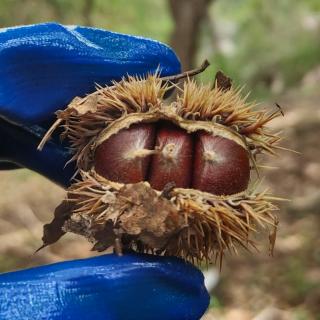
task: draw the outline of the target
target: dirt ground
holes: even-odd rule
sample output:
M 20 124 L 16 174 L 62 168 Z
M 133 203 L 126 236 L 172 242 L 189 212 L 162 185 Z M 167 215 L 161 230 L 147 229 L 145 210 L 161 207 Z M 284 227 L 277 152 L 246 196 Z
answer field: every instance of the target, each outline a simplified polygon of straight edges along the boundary
M 285 117 L 276 119 L 272 126 L 283 131 L 286 138 L 282 144 L 287 148 L 298 150 L 300 154 L 281 150 L 278 157 L 265 159 L 267 165 L 279 167 L 264 172 L 265 177 L 264 185 L 269 185 L 274 195 L 290 199 L 290 201 L 279 203 L 280 209 L 279 214 L 280 222 L 274 257 L 268 257 L 267 246 L 260 246 L 260 253 L 252 254 L 242 252 L 237 256 L 226 256 L 218 285 L 213 289 L 211 307 L 202 319 L 242 320 L 253 319 L 257 320 L 320 319 L 320 240 L 319 236 L 320 224 L 320 105 L 320 92 L 307 86 L 293 91 L 277 100 L 285 112 Z M 0 272 L 23 268 L 35 265 L 94 255 L 90 250 L 90 245 L 80 237 L 68 235 L 56 244 L 33 255 L 34 250 L 41 246 L 42 224 L 49 221 L 55 207 L 64 196 L 64 191 L 45 179 L 27 170 L 0 171 Z

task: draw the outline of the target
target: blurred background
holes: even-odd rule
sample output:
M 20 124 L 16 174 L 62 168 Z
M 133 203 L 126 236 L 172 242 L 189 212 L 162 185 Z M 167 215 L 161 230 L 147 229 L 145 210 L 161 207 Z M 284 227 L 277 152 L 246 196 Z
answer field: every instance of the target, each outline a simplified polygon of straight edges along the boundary
M 283 143 L 285 147 L 300 151 L 300 155 L 290 152 L 281 152 L 279 156 L 268 160 L 268 165 L 278 167 L 264 172 L 265 178 L 264 184 L 270 186 L 274 194 L 292 201 L 280 204 L 279 216 L 280 220 L 279 232 L 273 259 L 267 255 L 267 246 L 260 246 L 260 253 L 253 255 L 243 252 L 238 256 L 227 255 L 217 285 L 213 287 L 210 308 L 203 319 L 247 320 L 320 319 L 320 144 L 320 0 L 161 0 L 77 0 L 0 0 L 0 26 L 4 27 L 49 21 L 55 21 L 65 24 L 82 24 L 124 33 L 135 34 L 156 39 L 171 45 L 179 55 L 184 69 L 199 65 L 206 57 L 212 64 L 199 78 L 200 82 L 212 81 L 216 70 L 221 69 L 233 79 L 236 85 L 246 85 L 244 90 L 251 93 L 250 98 L 272 108 L 277 101 L 282 107 L 286 117 L 273 121 L 273 127 L 283 131 L 286 138 Z M 80 237 L 68 235 L 56 244 L 34 255 L 34 251 L 41 245 L 42 225 L 50 220 L 54 209 L 65 195 L 63 190 L 44 178 L 25 169 L 0 172 L 0 272 L 46 263 L 92 255 L 89 244 Z M 208 274 L 217 275 L 216 270 L 210 269 Z

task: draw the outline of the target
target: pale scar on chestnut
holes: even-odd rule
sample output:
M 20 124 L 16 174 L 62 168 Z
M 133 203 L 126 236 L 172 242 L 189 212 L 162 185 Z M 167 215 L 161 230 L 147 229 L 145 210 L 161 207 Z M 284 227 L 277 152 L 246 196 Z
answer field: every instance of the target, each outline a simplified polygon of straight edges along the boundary
M 93 250 L 101 251 L 113 247 L 119 255 L 123 248 L 135 251 L 178 256 L 193 262 L 220 262 L 226 251 L 237 252 L 238 248 L 255 249 L 256 243 L 252 236 L 263 229 L 269 233 L 269 251 L 272 255 L 275 241 L 278 219 L 274 212 L 278 208 L 272 203 L 280 199 L 265 190 L 257 189 L 260 174 L 252 181 L 260 166 L 259 154 L 276 154 L 281 137 L 268 127 L 268 123 L 281 114 L 282 110 L 270 111 L 256 108 L 255 104 L 248 102 L 240 89 L 235 89 L 230 78 L 218 71 L 213 86 L 198 84 L 189 78 L 208 66 L 205 62 L 202 67 L 180 75 L 162 78 L 157 73 L 143 78 L 130 77 L 107 87 L 100 87 L 93 93 L 84 98 L 75 98 L 65 110 L 57 112 L 57 120 L 44 137 L 39 147 L 41 149 L 54 130 L 61 125 L 65 128 L 61 137 L 69 141 L 73 155 L 70 161 L 76 161 L 78 175 L 68 189 L 66 198 L 56 210 L 53 220 L 44 227 L 43 247 L 55 242 L 68 231 L 85 236 L 93 245 Z M 166 101 L 167 93 L 175 89 L 177 80 L 186 79 L 173 102 Z
M 216 135 L 210 134 L 200 130 L 192 134 L 167 121 L 162 121 L 154 123 L 137 123 L 127 129 L 123 129 L 99 145 L 95 151 L 94 160 L 94 166 L 97 173 L 110 180 L 121 183 L 135 183 L 147 180 L 154 189 L 161 190 L 169 183 L 173 182 L 177 188 L 192 188 L 218 195 L 228 195 L 238 193 L 247 189 L 250 176 L 250 162 L 247 150 L 232 140 Z

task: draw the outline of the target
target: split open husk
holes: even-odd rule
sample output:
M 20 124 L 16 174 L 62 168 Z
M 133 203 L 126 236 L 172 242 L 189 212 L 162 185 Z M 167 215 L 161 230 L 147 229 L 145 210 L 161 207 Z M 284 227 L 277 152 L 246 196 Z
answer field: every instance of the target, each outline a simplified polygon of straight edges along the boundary
M 122 247 L 140 252 L 148 252 L 179 256 L 194 262 L 221 260 L 226 250 L 237 252 L 237 248 L 241 247 L 249 250 L 257 247 L 253 236 L 263 229 L 269 234 L 270 254 L 273 250 L 278 220 L 274 212 L 277 208 L 273 203 L 276 198 L 252 185 L 246 191 L 233 195 L 219 196 L 193 189 L 177 188 L 169 185 L 162 191 L 153 190 L 147 181 L 131 184 L 116 183 L 99 176 L 94 170 L 94 153 L 98 145 L 121 130 L 139 122 L 156 122 L 160 120 L 170 121 L 189 132 L 201 130 L 233 140 L 247 150 L 253 169 L 257 169 L 257 155 L 261 153 L 275 154 L 280 138 L 279 134 L 272 132 L 266 125 L 280 114 L 281 109 L 271 113 L 257 108 L 256 104 L 248 103 L 241 94 L 242 90 L 219 86 L 216 79 L 215 86 L 196 84 L 194 80 L 187 79 L 182 88 L 177 88 L 178 92 L 176 100 L 170 103 L 165 100 L 166 93 L 177 85 L 164 80 L 156 74 L 145 78 L 129 77 L 108 87 L 98 87 L 97 91 L 84 98 L 75 98 L 65 110 L 57 112 L 57 122 L 45 137 L 42 146 L 56 127 L 61 124 L 64 129 L 62 137 L 68 139 L 73 153 L 72 161 L 76 161 L 78 176 L 67 192 L 67 197 L 57 209 L 53 221 L 44 227 L 44 246 L 55 242 L 66 232 L 72 232 L 83 235 L 94 244 L 93 249 L 101 251 L 113 246 L 120 252 Z

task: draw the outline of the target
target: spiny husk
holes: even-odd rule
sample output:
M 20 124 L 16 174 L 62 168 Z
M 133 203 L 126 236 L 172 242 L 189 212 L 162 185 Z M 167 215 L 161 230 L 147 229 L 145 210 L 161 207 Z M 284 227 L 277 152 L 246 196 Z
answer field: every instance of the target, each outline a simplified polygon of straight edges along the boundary
M 119 237 L 125 248 L 137 251 L 178 256 L 193 262 L 199 262 L 203 261 L 212 262 L 222 257 L 226 251 L 237 252 L 237 247 L 241 246 L 246 249 L 256 248 L 252 236 L 261 229 L 269 232 L 270 246 L 270 253 L 272 253 L 278 220 L 273 211 L 277 209 L 271 202 L 274 198 L 265 193 L 244 192 L 230 196 L 218 196 L 192 189 L 174 188 L 165 194 L 151 188 L 147 181 L 134 184 L 123 184 L 110 181 L 92 172 L 82 172 L 82 179 L 69 188 L 67 198 L 68 205 L 50 224 L 54 225 L 63 216 L 62 229 L 66 232 L 74 232 L 84 236 L 94 243 L 94 250 L 102 251 L 113 245 Z M 51 243 L 55 234 L 51 232 L 47 224 L 43 240 L 45 245 Z
M 49 138 L 56 125 L 63 123 L 64 131 L 61 138 L 68 138 L 74 155 L 70 161 L 76 161 L 78 169 L 88 171 L 91 165 L 98 135 L 116 120 L 121 119 L 125 121 L 128 114 L 137 114 L 137 122 L 142 120 L 138 118 L 144 114 L 160 112 L 166 113 L 170 110 L 172 118 L 179 118 L 178 122 L 183 120 L 202 121 L 217 125 L 221 125 L 242 137 L 250 154 L 254 167 L 256 155 L 263 152 L 274 154 L 280 140 L 280 135 L 271 131 L 265 125 L 280 114 L 280 110 L 271 113 L 264 110 L 258 110 L 255 104 L 246 102 L 247 96 L 242 97 L 241 90 L 232 88 L 228 90 L 223 90 L 217 86 L 201 85 L 196 84 L 193 80 L 187 79 L 176 100 L 168 105 L 164 98 L 166 93 L 176 85 L 166 82 L 156 75 L 150 75 L 145 79 L 130 77 L 119 82 L 115 82 L 111 87 L 99 87 L 97 91 L 84 98 L 75 98 L 65 110 L 57 112 L 58 121 L 44 138 L 40 146 L 40 149 Z
M 197 85 L 194 81 L 187 79 L 174 102 L 166 103 L 165 94 L 176 86 L 170 82 L 164 82 L 157 74 L 149 76 L 145 79 L 130 77 L 109 87 L 100 87 L 93 93 L 84 98 L 75 98 L 65 110 L 57 112 L 58 120 L 43 139 L 40 149 L 58 125 L 63 125 L 64 129 L 62 137 L 68 139 L 74 155 L 70 161 L 76 161 L 78 170 L 81 174 L 81 179 L 70 186 L 66 199 L 56 211 L 54 220 L 44 229 L 44 245 L 53 243 L 66 232 L 73 232 L 84 235 L 94 244 L 94 249 L 100 251 L 120 242 L 126 247 L 137 251 L 180 256 L 193 262 L 220 260 L 226 251 L 236 252 L 239 246 L 249 250 L 256 247 L 252 237 L 262 229 L 269 231 L 270 253 L 273 249 L 278 221 L 273 211 L 277 209 L 271 202 L 276 199 L 265 192 L 259 193 L 247 191 L 239 194 L 224 196 L 218 196 L 192 189 L 173 188 L 170 192 L 160 192 L 152 189 L 146 181 L 135 184 L 121 184 L 104 179 L 96 174 L 93 163 L 95 148 L 113 134 L 138 122 L 155 122 L 162 119 L 171 121 L 188 131 L 204 130 L 227 137 L 238 143 L 248 151 L 253 166 L 256 166 L 256 154 L 263 152 L 274 154 L 280 139 L 279 135 L 268 130 L 266 124 L 281 113 L 279 111 L 272 113 L 257 109 L 256 105 L 246 102 L 246 97 L 242 97 L 241 90 L 216 86 Z
M 277 109 L 274 113 L 266 110 L 259 110 L 257 105 L 254 103 L 247 102 L 248 95 L 242 96 L 242 88 L 236 90 L 232 87 L 228 90 L 222 90 L 217 86 L 212 87 L 209 85 L 198 85 L 194 80 L 185 82 L 182 93 L 178 98 L 177 106 L 178 110 L 177 112 L 185 118 L 196 120 L 203 120 L 222 124 L 227 127 L 230 127 L 241 135 L 246 139 L 247 143 L 251 150 L 255 150 L 259 149 L 274 154 L 274 149 L 277 148 L 277 143 L 280 139 L 280 135 L 273 133 L 266 125 L 273 119 L 281 114 L 281 110 Z

